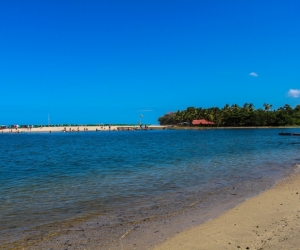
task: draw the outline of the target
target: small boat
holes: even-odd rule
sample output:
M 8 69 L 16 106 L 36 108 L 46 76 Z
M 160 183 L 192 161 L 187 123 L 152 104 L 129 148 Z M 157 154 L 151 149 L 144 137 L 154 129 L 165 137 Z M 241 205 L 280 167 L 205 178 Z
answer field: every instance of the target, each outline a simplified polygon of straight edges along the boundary
M 289 136 L 293 134 L 291 133 L 280 132 L 279 135 Z
M 293 136 L 300 136 L 300 133 L 293 133 Z

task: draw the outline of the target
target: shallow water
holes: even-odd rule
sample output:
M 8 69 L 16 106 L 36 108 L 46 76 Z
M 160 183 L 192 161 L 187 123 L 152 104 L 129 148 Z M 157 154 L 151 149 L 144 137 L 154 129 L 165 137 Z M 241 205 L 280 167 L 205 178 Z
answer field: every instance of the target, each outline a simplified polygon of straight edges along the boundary
M 126 210 L 126 221 L 136 220 L 138 216 L 172 212 L 179 210 L 194 200 L 214 199 L 225 188 L 237 187 L 242 183 L 258 183 L 256 189 L 264 185 L 264 180 L 275 180 L 290 172 L 295 164 L 300 162 L 300 137 L 292 136 L 278 136 L 279 131 L 300 133 L 299 129 L 219 129 L 214 130 L 183 130 L 112 132 L 49 133 L 0 134 L 0 246 L 8 236 L 18 238 L 22 232 L 29 232 L 38 226 L 87 215 L 92 213 L 106 215 L 110 218 L 114 216 L 120 219 Z M 158 205 L 161 209 L 156 211 Z

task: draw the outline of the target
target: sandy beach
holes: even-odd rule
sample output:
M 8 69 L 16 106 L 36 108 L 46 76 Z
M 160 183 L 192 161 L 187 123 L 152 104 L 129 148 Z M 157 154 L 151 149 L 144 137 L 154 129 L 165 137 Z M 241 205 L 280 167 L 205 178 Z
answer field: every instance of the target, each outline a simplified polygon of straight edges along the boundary
M 131 131 L 136 130 L 145 129 L 145 125 L 142 125 L 142 129 L 139 125 L 114 125 L 108 126 L 110 125 L 88 126 L 81 125 L 79 126 L 50 126 L 52 127 L 47 126 L 27 128 L 5 128 L 0 130 L 0 133 L 41 133 L 64 132 L 79 132 L 112 131 Z M 147 129 L 152 130 L 160 130 L 164 129 L 179 130 L 216 130 L 231 129 L 229 130 L 236 129 L 276 129 L 280 128 L 282 129 L 295 128 L 299 128 L 299 126 L 283 127 L 182 127 L 174 126 L 152 125 L 147 125 Z
M 299 249 L 300 241 L 299 235 L 300 233 L 300 174 L 296 173 L 281 181 L 273 188 L 264 192 L 259 195 L 248 200 L 220 216 L 205 223 L 180 233 L 174 237 L 168 239 L 160 245 L 154 248 L 154 250 L 199 249 Z
M 141 128 L 140 126 L 136 125 L 137 126 L 129 125 L 110 125 L 112 126 L 106 125 L 100 125 L 98 126 L 61 126 L 49 127 L 45 126 L 41 127 L 25 128 L 8 128 L 2 129 L 1 128 L 0 133 L 41 133 L 62 132 L 79 132 L 106 131 L 131 130 L 129 131 L 136 130 L 140 130 Z M 147 126 L 147 129 L 163 129 L 166 127 L 164 126 L 158 126 L 152 125 L 154 126 Z M 144 125 L 142 125 L 142 129 L 146 129 Z
M 300 241 L 299 235 L 300 231 L 300 175 L 298 167 L 295 173 L 278 182 L 273 188 L 245 201 L 215 218 L 207 218 L 207 223 L 197 224 L 197 218 L 187 214 L 178 215 L 176 223 L 172 220 L 165 220 L 160 224 L 156 221 L 138 222 L 126 224 L 120 232 L 113 226 L 103 227 L 100 220 L 79 223 L 86 220 L 80 217 L 78 221 L 67 222 L 62 225 L 49 225 L 40 229 L 40 234 L 31 236 L 13 244 L 3 245 L 0 249 L 113 249 L 130 249 L 177 250 L 214 249 L 299 249 Z M 187 230 L 181 228 L 185 224 L 185 220 L 195 220 L 195 226 Z M 110 236 L 103 239 L 105 234 Z

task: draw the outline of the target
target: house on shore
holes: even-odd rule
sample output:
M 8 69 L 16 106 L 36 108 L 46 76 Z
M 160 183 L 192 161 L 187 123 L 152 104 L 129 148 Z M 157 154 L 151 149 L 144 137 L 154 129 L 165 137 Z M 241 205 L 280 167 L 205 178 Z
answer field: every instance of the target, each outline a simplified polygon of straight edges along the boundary
M 199 119 L 201 120 L 193 120 L 192 123 L 193 126 L 211 126 L 215 125 L 215 123 L 204 119 Z

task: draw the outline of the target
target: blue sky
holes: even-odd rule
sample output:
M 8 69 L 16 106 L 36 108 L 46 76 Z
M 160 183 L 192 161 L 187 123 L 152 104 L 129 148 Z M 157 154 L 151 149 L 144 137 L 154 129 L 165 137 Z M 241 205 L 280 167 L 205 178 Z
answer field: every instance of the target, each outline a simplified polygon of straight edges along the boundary
M 138 123 L 140 114 L 144 115 L 143 122 L 157 124 L 158 117 L 170 111 L 183 110 L 190 106 L 207 108 L 214 106 L 223 107 L 226 103 L 233 104 L 253 103 L 257 109 L 266 102 L 277 108 L 287 103 L 293 106 L 300 104 L 299 98 L 300 80 L 299 69 L 300 47 L 300 30 L 299 1 L 262 1 L 256 0 L 242 1 L 234 0 L 188 1 L 94 0 L 80 1 L 30 0 L 26 1 L 4 0 L 0 2 L 0 50 L 1 54 L 0 67 L 0 124 L 47 124 L 49 114 L 52 123 Z

